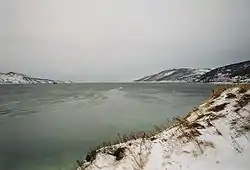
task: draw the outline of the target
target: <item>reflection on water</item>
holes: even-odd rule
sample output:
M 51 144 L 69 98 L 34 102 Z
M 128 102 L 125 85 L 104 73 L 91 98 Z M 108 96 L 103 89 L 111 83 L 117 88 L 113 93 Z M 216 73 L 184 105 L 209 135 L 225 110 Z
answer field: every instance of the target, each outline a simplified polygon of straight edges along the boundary
M 191 109 L 202 101 L 208 96 L 214 85 L 170 84 L 135 84 L 131 83 L 121 84 L 116 83 L 112 84 L 92 84 L 87 84 L 32 85 L 4 85 L 0 87 L 0 169 L 7 170 L 50 170 L 69 169 L 76 159 L 81 159 L 91 146 L 93 147 L 105 140 L 114 138 L 117 133 L 127 133 L 133 131 L 140 131 L 152 129 L 153 125 L 163 123 L 177 114 L 180 115 Z

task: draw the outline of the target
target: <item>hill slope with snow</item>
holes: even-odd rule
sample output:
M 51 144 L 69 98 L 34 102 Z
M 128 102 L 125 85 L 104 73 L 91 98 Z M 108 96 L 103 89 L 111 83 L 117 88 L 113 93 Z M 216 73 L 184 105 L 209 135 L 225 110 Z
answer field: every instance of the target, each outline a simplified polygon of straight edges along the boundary
M 204 83 L 219 82 L 223 82 L 227 83 L 236 82 L 249 82 L 250 84 L 250 61 L 246 61 L 244 62 L 236 63 L 213 69 L 199 69 L 185 68 L 173 69 L 165 70 L 159 73 L 144 77 L 140 79 L 136 80 L 136 82 L 189 82 Z
M 64 83 L 61 81 L 55 80 L 43 79 L 30 77 L 26 75 L 20 73 L 11 72 L 4 74 L 5 73 L 0 73 L 0 84 L 30 84 L 47 83 L 53 84 Z
M 199 82 L 205 82 L 203 83 L 212 82 L 250 82 L 250 61 L 244 61 L 246 62 L 242 62 L 228 65 L 214 69 L 209 72 L 208 72 L 200 77 Z
M 178 82 L 190 82 L 197 81 L 200 76 L 205 74 L 206 73 L 210 71 L 210 69 L 200 69 L 184 68 L 180 68 L 178 69 L 173 69 L 165 70 L 159 73 L 153 75 L 147 76 L 138 80 L 136 80 L 137 82 L 146 81 L 161 81 Z
M 238 170 L 248 170 L 250 165 L 249 159 L 250 155 L 250 85 L 242 85 L 220 90 L 214 92 L 211 98 L 188 114 L 183 118 L 176 118 L 177 122 L 168 128 L 162 128 L 158 127 L 152 132 L 145 132 L 140 138 L 134 134 L 128 139 L 128 136 L 118 136 L 116 144 L 104 143 L 104 147 L 92 151 L 88 153 L 84 162 L 76 161 L 81 166 L 76 170 L 166 170 L 212 170 L 219 170 L 223 169 Z

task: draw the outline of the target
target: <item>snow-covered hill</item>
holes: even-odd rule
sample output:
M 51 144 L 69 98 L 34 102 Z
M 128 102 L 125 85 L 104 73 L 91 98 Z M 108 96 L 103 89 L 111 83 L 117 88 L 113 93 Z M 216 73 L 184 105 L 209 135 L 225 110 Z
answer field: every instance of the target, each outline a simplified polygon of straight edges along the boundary
M 223 169 L 227 170 L 249 170 L 250 146 L 250 85 L 239 86 L 215 91 L 212 97 L 207 101 L 182 118 L 176 118 L 177 122 L 168 128 L 162 128 L 158 127 L 153 131 L 148 133 L 146 132 L 140 137 L 133 134 L 129 140 L 127 136 L 117 136 L 118 144 L 103 143 L 104 147 L 91 151 L 86 157 L 86 161 L 76 161 L 80 166 L 76 170 L 167 170 L 219 170 Z
M 250 61 L 245 61 L 243 62 L 237 63 L 213 69 L 201 69 L 185 68 L 173 69 L 165 70 L 159 73 L 148 76 L 145 77 L 138 80 L 135 81 L 137 82 L 145 82 L 143 81 L 150 82 L 190 82 L 203 83 L 220 82 L 224 83 L 239 82 L 239 83 L 246 82 L 250 83 Z
M 47 83 L 53 84 L 64 83 L 61 81 L 45 79 L 36 78 L 30 77 L 26 75 L 20 73 L 10 72 L 5 74 L 4 73 L 0 73 L 0 84 L 30 84 Z
M 205 82 L 203 83 L 212 82 L 250 82 L 250 61 L 247 61 L 238 63 L 228 65 L 214 69 L 209 72 L 208 72 L 200 77 L 199 82 Z
M 202 69 L 184 68 L 180 68 L 178 69 L 173 69 L 165 70 L 159 73 L 153 75 L 147 76 L 141 79 L 137 80 L 135 80 L 139 82 L 144 81 L 157 81 L 174 82 L 192 82 L 197 81 L 200 77 L 201 76 L 210 71 L 212 69 Z

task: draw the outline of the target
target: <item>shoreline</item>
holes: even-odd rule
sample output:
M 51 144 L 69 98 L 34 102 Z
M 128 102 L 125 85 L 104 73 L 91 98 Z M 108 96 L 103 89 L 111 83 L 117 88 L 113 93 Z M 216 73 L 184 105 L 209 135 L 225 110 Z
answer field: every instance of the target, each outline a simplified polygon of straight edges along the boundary
M 182 118 L 176 118 L 171 126 L 156 127 L 156 130 L 136 135 L 136 133 L 126 136 L 122 136 L 118 135 L 117 141 L 113 142 L 105 142 L 100 146 L 90 151 L 87 155 L 85 161 L 77 161 L 79 166 L 77 170 L 119 169 L 126 169 L 130 170 L 135 169 L 147 170 L 154 169 L 182 169 L 186 169 L 194 163 L 197 167 L 204 166 L 204 160 L 209 159 L 213 159 L 215 152 L 219 152 L 216 155 L 222 159 L 226 156 L 224 152 L 230 151 L 233 157 L 237 156 L 237 152 L 243 154 L 244 159 L 238 160 L 244 162 L 249 166 L 244 156 L 250 156 L 250 145 L 249 140 L 245 141 L 245 135 L 249 137 L 249 129 L 247 129 L 250 124 L 250 104 L 248 103 L 250 99 L 250 84 L 242 85 L 231 85 L 215 90 L 211 98 L 187 114 Z M 218 170 L 221 165 L 226 166 L 226 164 L 218 163 L 220 160 L 212 160 L 211 164 Z M 234 147 L 228 147 L 224 148 L 224 145 L 232 146 L 233 142 Z M 220 138 L 228 138 L 224 141 Z M 235 161 L 232 165 L 237 165 Z M 239 122 L 235 120 L 238 117 Z M 242 128 L 243 125 L 246 129 Z
M 176 81 L 143 81 L 139 82 L 135 81 L 129 82 L 71 82 L 63 81 L 61 82 L 56 83 L 59 84 L 99 84 L 97 83 L 106 84 L 127 84 L 125 83 L 132 84 L 169 84 L 173 83 L 184 84 L 207 84 L 224 85 L 239 85 L 250 84 L 250 82 L 236 82 L 238 83 L 232 82 L 194 82 Z M 30 85 L 47 84 L 54 84 L 52 83 L 4 83 L 0 82 L 0 85 Z

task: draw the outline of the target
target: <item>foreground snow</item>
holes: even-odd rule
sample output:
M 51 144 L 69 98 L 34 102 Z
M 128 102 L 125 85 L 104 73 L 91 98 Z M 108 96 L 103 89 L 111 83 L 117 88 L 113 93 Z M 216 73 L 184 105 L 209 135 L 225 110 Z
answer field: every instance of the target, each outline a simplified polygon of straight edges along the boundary
M 156 135 L 150 135 L 145 133 L 142 138 L 111 146 L 99 149 L 92 157 L 89 162 L 85 161 L 81 168 L 79 166 L 78 170 L 108 170 L 112 169 L 121 170 L 173 170 L 184 169 L 196 170 L 207 169 L 248 170 L 250 165 L 249 159 L 250 157 L 250 143 L 249 141 L 250 135 L 249 131 L 250 127 L 250 103 L 248 103 L 250 99 L 249 84 L 246 91 L 241 91 L 239 87 L 231 88 L 223 92 L 219 96 L 215 96 L 191 112 L 184 119 L 176 119 L 179 121 L 167 129 L 162 131 Z M 120 153 L 116 152 L 120 149 Z

